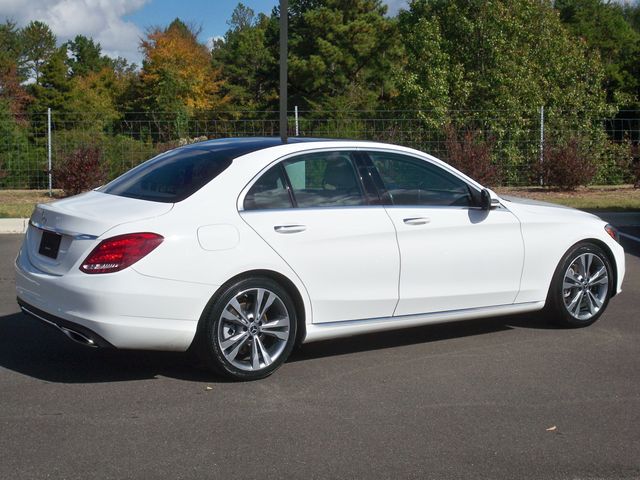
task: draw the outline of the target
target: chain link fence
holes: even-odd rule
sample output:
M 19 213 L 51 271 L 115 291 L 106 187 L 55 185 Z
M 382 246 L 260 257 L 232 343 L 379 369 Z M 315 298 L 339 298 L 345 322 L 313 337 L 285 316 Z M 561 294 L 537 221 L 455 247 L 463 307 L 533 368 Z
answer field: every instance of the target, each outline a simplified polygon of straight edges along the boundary
M 474 147 L 482 145 L 490 154 L 490 160 L 500 171 L 498 183 L 510 186 L 532 185 L 540 182 L 537 166 L 543 158 L 546 145 L 578 138 L 585 147 L 586 154 L 596 159 L 597 173 L 593 182 L 614 184 L 632 181 L 633 157 L 640 139 L 640 111 L 621 111 L 609 118 L 584 112 L 562 112 L 549 109 L 526 112 L 516 115 L 499 112 L 475 111 L 362 111 L 340 112 L 300 111 L 296 109 L 289 114 L 289 135 L 296 136 L 361 139 L 393 143 L 419 149 L 447 161 L 451 156 L 453 142 L 470 143 L 469 162 L 473 162 Z M 202 112 L 195 114 L 146 112 L 142 113 L 128 113 L 117 118 L 86 112 L 54 112 L 14 116 L 0 120 L 0 189 L 47 189 L 51 178 L 53 188 L 57 187 L 56 170 L 80 149 L 91 147 L 108 177 L 112 178 L 159 153 L 178 146 L 208 139 L 244 136 L 275 136 L 279 134 L 278 112 Z

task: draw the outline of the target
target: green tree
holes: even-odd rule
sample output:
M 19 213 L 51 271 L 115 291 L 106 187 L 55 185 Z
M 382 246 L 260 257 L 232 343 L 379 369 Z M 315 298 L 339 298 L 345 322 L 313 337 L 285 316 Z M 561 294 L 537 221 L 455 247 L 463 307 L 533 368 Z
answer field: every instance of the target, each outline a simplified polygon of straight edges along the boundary
M 465 94 L 459 91 L 465 85 L 460 83 L 461 67 L 452 64 L 449 54 L 445 49 L 444 42 L 437 20 L 427 17 L 416 4 L 413 11 L 401 11 L 399 17 L 399 28 L 405 51 L 404 59 L 393 67 L 399 93 L 393 106 L 405 110 L 421 110 L 419 116 L 425 121 L 425 125 L 430 128 L 442 127 L 446 122 L 452 102 L 452 96 Z
M 636 32 L 640 32 L 640 2 L 636 1 L 632 3 L 625 3 L 623 8 L 623 12 L 624 16 L 627 21 Z
M 534 111 L 541 105 L 563 110 L 586 111 L 602 114 L 606 111 L 602 92 L 603 70 L 597 53 L 591 53 L 582 42 L 566 31 L 549 3 L 532 0 L 496 0 L 489 2 L 478 0 L 413 0 L 408 11 L 400 16 L 403 41 L 407 46 L 408 58 L 405 68 L 409 74 L 416 73 L 417 81 L 424 83 L 423 88 L 435 88 L 431 85 L 441 76 L 420 75 L 435 61 L 436 71 L 447 73 L 449 105 L 451 109 L 468 110 L 507 111 L 505 118 Z
M 605 87 L 607 91 L 609 102 L 616 104 L 627 105 L 636 101 L 640 82 L 640 34 L 625 17 L 625 7 L 618 3 L 599 0 L 556 0 L 555 5 L 559 12 L 561 20 L 566 24 L 575 35 L 585 39 L 589 47 L 599 52 L 605 71 Z M 627 12 L 631 11 L 632 6 L 627 6 Z
M 290 101 L 304 108 L 311 107 L 332 110 L 349 110 L 372 109 L 393 95 L 392 66 L 398 55 L 398 39 L 395 21 L 386 17 L 386 6 L 379 0 L 292 0 L 290 10 L 289 71 Z
M 21 30 L 20 37 L 21 50 L 22 60 L 26 69 L 28 77 L 34 80 L 36 84 L 40 84 L 42 73 L 44 67 L 57 50 L 56 45 L 56 38 L 49 26 L 42 22 L 38 21 L 33 21 Z
M 98 72 L 105 67 L 112 65 L 112 61 L 107 57 L 102 55 L 101 45 L 86 37 L 82 35 L 77 35 L 74 39 L 69 41 L 65 44 L 68 50 L 69 55 L 66 62 L 71 72 L 72 76 L 83 76 L 92 73 Z
M 34 160 L 35 149 L 29 145 L 26 125 L 17 119 L 7 99 L 0 98 L 0 187 L 11 188 L 37 188 L 42 164 L 36 164 Z
M 5 20 L 5 22 L 0 25 L 0 64 L 6 65 L 11 64 L 15 65 L 21 81 L 27 80 L 24 76 L 24 69 L 21 64 L 21 56 L 22 50 L 20 30 L 17 27 L 16 23 L 10 20 Z
M 415 0 L 410 3 L 408 12 L 400 14 L 400 29 L 407 54 L 405 63 L 399 73 L 405 80 L 400 83 L 401 95 L 407 105 L 413 97 L 415 108 L 425 109 L 426 120 L 436 124 L 451 122 L 458 129 L 479 129 L 489 132 L 495 141 L 496 157 L 511 173 L 518 164 L 532 161 L 539 154 L 536 142 L 529 132 L 539 129 L 537 111 L 542 104 L 546 108 L 548 130 L 563 134 L 578 130 L 588 136 L 586 143 L 600 141 L 603 132 L 597 121 L 612 112 L 607 107 L 603 88 L 604 72 L 598 53 L 588 49 L 584 42 L 572 35 L 562 24 L 551 2 L 532 0 Z M 443 118 L 444 109 L 461 113 Z
M 68 70 L 65 62 L 67 58 L 67 52 L 64 46 L 56 50 L 50 57 L 47 62 L 42 66 L 39 83 L 31 85 L 31 92 L 35 98 L 30 110 L 39 113 L 46 112 L 47 108 L 51 108 L 55 112 L 60 113 L 69 111 L 69 100 L 72 87 L 72 83 L 68 76 Z
M 212 63 L 215 69 L 219 69 L 224 80 L 223 92 L 231 98 L 233 106 L 240 109 L 263 110 L 268 107 L 269 103 L 277 100 L 277 85 L 274 80 L 277 75 L 277 59 L 267 42 L 267 31 L 272 20 L 262 13 L 256 17 L 253 10 L 240 3 L 235 9 L 228 24 L 230 28 L 225 34 L 224 38 L 214 41 L 212 52 Z

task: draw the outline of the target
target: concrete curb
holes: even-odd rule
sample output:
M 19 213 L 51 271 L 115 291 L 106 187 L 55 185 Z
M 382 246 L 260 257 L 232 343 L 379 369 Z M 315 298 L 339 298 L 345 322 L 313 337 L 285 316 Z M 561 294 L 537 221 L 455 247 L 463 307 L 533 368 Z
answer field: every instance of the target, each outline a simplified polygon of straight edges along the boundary
M 29 218 L 0 218 L 0 234 L 22 234 L 26 232 L 29 222 Z

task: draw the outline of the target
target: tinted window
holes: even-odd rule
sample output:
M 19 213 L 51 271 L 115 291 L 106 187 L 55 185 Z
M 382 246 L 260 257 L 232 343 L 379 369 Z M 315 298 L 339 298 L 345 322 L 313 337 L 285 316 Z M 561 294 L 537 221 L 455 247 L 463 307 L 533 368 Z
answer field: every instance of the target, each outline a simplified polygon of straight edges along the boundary
M 287 189 L 281 165 L 276 165 L 261 177 L 251 188 L 247 194 L 244 201 L 244 210 L 292 208 L 291 198 Z
M 468 206 L 473 204 L 471 193 L 468 186 L 465 182 L 444 170 L 436 166 L 421 160 L 398 154 L 374 152 L 368 152 L 381 177 L 394 205 Z
M 110 194 L 159 202 L 175 203 L 187 198 L 217 176 L 231 164 L 232 158 L 227 151 L 211 151 L 192 147 L 173 150 L 160 155 L 148 161 L 129 171 L 103 187 L 99 191 Z
M 296 202 L 298 207 L 321 207 L 361 205 L 365 203 L 360 186 L 352 160 L 348 152 L 324 152 L 304 155 L 284 162 L 285 169 L 291 185 Z

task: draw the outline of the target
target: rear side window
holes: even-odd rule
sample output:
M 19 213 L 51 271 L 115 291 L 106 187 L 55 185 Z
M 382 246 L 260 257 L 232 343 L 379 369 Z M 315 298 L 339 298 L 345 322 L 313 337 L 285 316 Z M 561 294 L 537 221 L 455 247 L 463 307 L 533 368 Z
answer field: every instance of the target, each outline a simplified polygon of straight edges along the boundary
M 473 199 L 468 185 L 462 180 L 441 168 L 437 166 L 415 158 L 399 154 L 372 152 L 367 152 L 379 173 L 394 205 L 415 206 L 473 206 Z
M 328 207 L 365 205 L 365 201 L 351 156 L 348 152 L 320 152 L 300 156 L 284 162 L 284 168 L 289 179 L 295 200 L 298 207 Z
M 223 151 L 211 151 L 192 147 L 173 150 L 160 155 L 142 164 L 126 173 L 99 189 L 103 193 L 151 201 L 170 203 L 180 202 L 194 193 L 216 177 L 232 163 L 232 156 Z
M 244 201 L 244 209 L 247 210 L 291 208 L 293 205 L 287 188 L 283 170 L 281 165 L 276 165 L 261 177 L 251 188 L 247 194 Z

